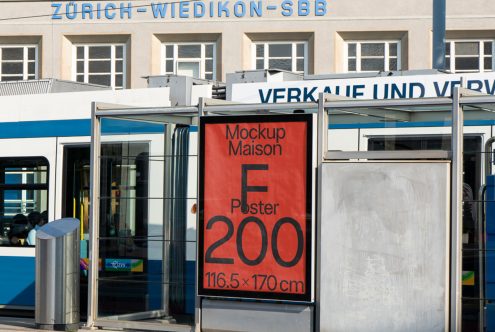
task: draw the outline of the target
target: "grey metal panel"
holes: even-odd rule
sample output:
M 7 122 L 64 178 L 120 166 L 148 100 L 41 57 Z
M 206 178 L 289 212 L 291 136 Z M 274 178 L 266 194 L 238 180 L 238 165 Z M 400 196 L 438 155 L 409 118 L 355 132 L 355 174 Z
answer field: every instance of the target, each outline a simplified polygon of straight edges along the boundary
M 406 150 L 402 151 L 396 150 L 391 151 L 327 151 L 325 154 L 325 159 L 335 160 L 358 159 L 377 159 L 386 160 L 384 159 L 393 160 L 404 159 L 408 160 L 415 159 L 448 159 L 450 156 L 450 152 L 441 150 Z
M 320 287 L 320 331 L 445 331 L 448 327 L 448 267 L 450 176 L 450 162 L 408 163 L 392 163 L 366 162 L 362 163 L 326 163 L 322 165 L 322 197 Z
M 202 322 L 201 331 L 206 332 L 210 331 L 221 332 L 231 331 L 256 332 L 263 331 L 278 332 L 292 332 L 313 331 L 313 308 L 304 305 L 261 303 L 232 301 L 210 300 L 206 299 L 202 301 Z
M 69 92 L 95 91 L 96 90 L 108 90 L 112 89 L 109 87 L 85 83 L 52 79 L 42 79 L 38 80 L 12 81 L 0 82 L 0 96 L 24 95 Z

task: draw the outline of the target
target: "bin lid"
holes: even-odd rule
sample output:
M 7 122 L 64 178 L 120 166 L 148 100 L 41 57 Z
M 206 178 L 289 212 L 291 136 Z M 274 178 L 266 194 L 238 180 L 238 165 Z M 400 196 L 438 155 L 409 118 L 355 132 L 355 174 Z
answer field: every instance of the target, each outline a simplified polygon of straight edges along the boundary
M 71 233 L 77 230 L 80 225 L 79 220 L 74 218 L 64 218 L 50 222 L 43 226 L 38 229 L 36 233 L 36 238 L 43 239 L 59 238 Z

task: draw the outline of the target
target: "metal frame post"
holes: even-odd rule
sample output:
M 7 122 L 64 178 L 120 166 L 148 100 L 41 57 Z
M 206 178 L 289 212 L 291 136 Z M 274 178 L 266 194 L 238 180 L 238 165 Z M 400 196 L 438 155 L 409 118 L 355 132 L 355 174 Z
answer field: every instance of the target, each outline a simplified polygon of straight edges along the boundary
M 450 325 L 450 331 L 461 331 L 462 323 L 462 304 L 461 300 L 462 296 L 462 238 L 463 224 L 462 215 L 463 171 L 463 112 L 460 103 L 460 88 L 456 87 L 453 92 L 452 105 L 452 184 L 451 207 L 451 272 Z
M 433 54 L 432 56 L 433 68 L 439 70 L 446 70 L 445 66 L 446 62 L 445 60 L 446 30 L 446 0 L 433 0 Z
M 97 310 L 98 306 L 98 286 L 99 252 L 99 226 L 100 204 L 100 169 L 101 165 L 100 161 L 101 149 L 101 120 L 96 114 L 98 107 L 97 103 L 92 102 L 91 109 L 92 116 L 91 133 L 91 139 L 90 174 L 91 183 L 90 188 L 90 199 L 92 208 L 90 210 L 90 218 L 89 237 L 90 241 L 89 252 L 89 265 L 88 288 L 88 309 L 87 326 L 93 329 L 98 314 Z

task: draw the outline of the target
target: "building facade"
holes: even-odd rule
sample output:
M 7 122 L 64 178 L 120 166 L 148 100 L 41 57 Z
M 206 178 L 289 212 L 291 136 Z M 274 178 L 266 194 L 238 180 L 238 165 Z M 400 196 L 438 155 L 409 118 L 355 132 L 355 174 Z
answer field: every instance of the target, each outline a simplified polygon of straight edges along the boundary
M 111 1 L 35 2 L 21 1 L 0 2 L 0 38 L 1 80 L 52 78 L 109 85 L 117 89 L 146 87 L 144 76 L 164 74 L 179 74 L 223 81 L 227 73 L 242 70 L 276 68 L 307 74 L 321 74 L 349 72 L 428 69 L 432 67 L 432 0 L 405 1 L 381 0 L 377 1 L 313 0 L 264 0 L 236 1 L 213 0 L 155 2 L 151 1 L 116 2 Z M 495 3 L 481 0 L 474 2 L 455 0 L 447 2 L 447 69 L 453 72 L 490 71 L 494 68 Z

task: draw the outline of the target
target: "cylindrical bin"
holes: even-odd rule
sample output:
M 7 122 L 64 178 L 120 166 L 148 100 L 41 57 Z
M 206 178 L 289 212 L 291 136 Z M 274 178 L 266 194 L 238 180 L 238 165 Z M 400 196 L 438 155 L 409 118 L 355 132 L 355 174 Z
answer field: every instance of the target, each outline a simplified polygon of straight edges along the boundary
M 36 328 L 41 329 L 65 331 L 77 331 L 80 319 L 79 296 L 80 273 L 79 268 L 80 247 L 79 236 L 79 220 L 71 218 L 65 218 L 48 223 L 36 231 L 36 281 L 35 318 Z

